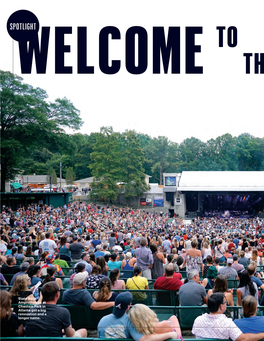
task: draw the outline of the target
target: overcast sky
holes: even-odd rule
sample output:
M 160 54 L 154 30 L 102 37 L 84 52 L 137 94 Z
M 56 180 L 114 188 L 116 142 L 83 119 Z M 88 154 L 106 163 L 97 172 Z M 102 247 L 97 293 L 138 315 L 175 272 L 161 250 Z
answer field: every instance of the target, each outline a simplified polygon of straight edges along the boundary
M 246 132 L 256 137 L 264 137 L 263 93 L 264 74 L 254 74 L 253 58 L 250 63 L 251 73 L 246 75 L 246 60 L 243 53 L 264 53 L 264 23 L 263 18 L 264 4 L 262 0 L 251 2 L 242 0 L 200 1 L 177 0 L 149 1 L 78 0 L 74 2 L 68 0 L 60 1 L 12 0 L 5 3 L 0 12 L 0 37 L 1 41 L 0 70 L 12 71 L 23 78 L 26 83 L 46 90 L 50 101 L 66 96 L 79 109 L 84 123 L 80 133 L 98 132 L 102 126 L 113 126 L 114 131 L 124 132 L 128 128 L 154 137 L 166 136 L 172 141 L 179 143 L 192 136 L 205 141 L 230 132 L 234 137 Z M 21 74 L 18 45 L 8 34 L 6 27 L 7 20 L 12 13 L 22 9 L 29 10 L 37 16 L 41 27 L 50 26 L 50 39 L 46 74 L 36 74 L 35 62 L 33 57 L 32 74 Z M 181 34 L 181 74 L 175 74 L 153 74 L 152 65 L 153 26 L 163 26 L 167 32 L 168 27 L 179 26 Z M 131 75 L 125 68 L 125 33 L 131 26 L 143 26 L 148 34 L 148 67 L 145 73 L 138 75 Z M 121 34 L 121 40 L 110 40 L 110 59 L 121 59 L 121 69 L 116 75 L 106 75 L 99 69 L 99 33 L 104 26 L 116 26 Z M 65 65 L 74 67 L 71 75 L 55 75 L 55 26 L 72 26 L 72 34 L 65 36 L 65 44 L 71 46 L 71 52 L 65 54 Z M 195 66 L 203 66 L 203 74 L 185 74 L 185 30 L 187 26 L 198 26 L 203 28 L 203 34 L 196 35 L 195 44 L 201 46 L 201 53 L 195 53 Z M 87 26 L 88 65 L 94 65 L 94 74 L 77 74 L 77 26 Z M 224 33 L 224 47 L 219 47 L 219 33 L 216 26 L 237 27 L 237 46 L 231 48 L 227 44 L 227 29 Z

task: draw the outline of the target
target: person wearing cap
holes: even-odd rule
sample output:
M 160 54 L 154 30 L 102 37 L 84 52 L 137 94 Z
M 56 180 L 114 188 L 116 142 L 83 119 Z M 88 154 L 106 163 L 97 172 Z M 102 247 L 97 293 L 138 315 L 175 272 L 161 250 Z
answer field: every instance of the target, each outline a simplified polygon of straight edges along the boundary
M 202 315 L 197 317 L 194 322 L 192 329 L 192 333 L 198 338 L 221 339 L 230 339 L 234 341 L 255 341 L 260 340 L 264 337 L 264 333 L 255 334 L 251 333 L 244 334 L 236 325 L 232 320 L 233 319 L 227 317 L 225 313 L 227 306 L 227 302 L 224 293 L 219 293 L 219 292 L 211 295 L 208 299 L 208 307 L 210 314 L 206 313 Z
M 122 338 L 134 339 L 136 341 L 161 341 L 166 340 L 170 338 L 175 339 L 177 338 L 178 334 L 174 332 L 163 333 L 159 334 L 151 334 L 145 335 L 141 333 L 134 327 L 129 318 L 127 313 L 132 303 L 133 297 L 130 292 L 123 292 L 118 295 L 115 300 L 113 311 L 113 313 L 105 316 L 100 320 L 97 327 L 98 333 L 98 338 L 113 338 L 117 339 Z
M 89 292 L 85 289 L 87 277 L 88 277 L 88 274 L 85 270 L 84 272 L 80 272 L 75 275 L 73 279 L 73 287 L 70 289 L 66 290 L 63 294 L 62 300 L 63 304 L 77 305 L 82 305 L 87 306 L 92 309 L 95 310 L 101 310 L 109 308 L 113 306 L 114 306 L 114 302 L 96 302 L 92 297 Z
M 23 275 L 26 274 L 27 271 L 30 265 L 28 262 L 25 262 L 21 263 L 20 267 L 20 271 L 15 274 L 14 275 L 12 278 L 11 283 L 10 281 L 10 286 L 13 286 L 15 278 L 19 275 Z
M 26 324 L 26 337 L 63 337 L 63 329 L 66 337 L 87 337 L 87 333 L 86 329 L 80 329 L 76 331 L 72 326 L 71 321 L 71 317 L 68 309 L 56 305 L 59 299 L 60 295 L 60 289 L 59 285 L 55 282 L 48 282 L 42 287 L 43 303 L 35 306 L 29 310 L 29 316 L 41 316 L 41 318 L 36 319 L 28 318 Z M 45 314 L 42 314 L 44 310 Z
M 230 266 L 233 268 L 238 272 L 244 270 L 244 265 L 238 263 L 238 260 L 239 258 L 237 254 L 234 254 L 233 257 L 233 264 Z
M 233 262 L 233 258 L 228 258 L 227 261 L 227 266 L 223 267 L 219 270 L 219 274 L 225 275 L 227 279 L 232 279 L 234 280 L 238 278 L 238 276 L 237 271 L 233 268 L 232 267 Z
M 84 246 L 83 244 L 78 242 L 78 237 L 74 235 L 72 238 L 72 242 L 69 246 L 69 250 L 71 251 L 71 255 L 72 261 L 81 261 L 81 256 L 84 250 Z

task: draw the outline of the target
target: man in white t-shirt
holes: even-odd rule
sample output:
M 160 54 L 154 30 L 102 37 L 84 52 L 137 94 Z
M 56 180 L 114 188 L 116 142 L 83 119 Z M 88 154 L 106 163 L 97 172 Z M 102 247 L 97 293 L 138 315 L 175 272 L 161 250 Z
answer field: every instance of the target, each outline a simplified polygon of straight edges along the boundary
M 207 303 L 210 314 L 206 313 L 196 318 L 193 325 L 192 332 L 197 338 L 230 339 L 234 341 L 255 341 L 260 340 L 264 337 L 264 333 L 253 334 L 251 333 L 244 334 L 234 323 L 231 318 L 229 318 L 224 314 L 226 310 L 227 305 L 227 301 L 223 293 L 218 292 L 211 295 L 208 299 Z
M 41 241 L 39 245 L 40 253 L 42 253 L 46 251 L 49 253 L 54 254 L 54 253 L 59 251 L 58 250 L 56 243 L 52 240 L 48 238 L 50 238 L 50 234 L 49 232 L 45 234 L 45 239 L 42 241 Z

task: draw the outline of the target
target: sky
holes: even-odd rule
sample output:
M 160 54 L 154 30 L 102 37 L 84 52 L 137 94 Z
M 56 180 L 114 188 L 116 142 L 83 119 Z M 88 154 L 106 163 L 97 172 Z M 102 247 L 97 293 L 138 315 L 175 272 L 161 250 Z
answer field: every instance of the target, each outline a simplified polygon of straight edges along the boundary
M 237 136 L 243 133 L 248 133 L 256 137 L 264 137 L 263 92 L 264 74 L 254 74 L 254 55 L 264 53 L 264 23 L 263 19 L 264 1 L 258 0 L 250 3 L 244 0 L 222 1 L 202 0 L 132 1 L 106 0 L 51 1 L 11 0 L 2 6 L 0 14 L 0 37 L 1 41 L 0 70 L 13 72 L 23 78 L 26 83 L 46 90 L 50 101 L 66 96 L 80 111 L 81 118 L 84 122 L 80 132 L 86 134 L 100 131 L 101 126 L 112 126 L 115 132 L 123 132 L 127 129 L 154 137 L 165 136 L 174 142 L 181 143 L 185 138 L 195 137 L 205 142 L 227 133 Z M 50 35 L 46 74 L 37 74 L 34 57 L 31 74 L 22 74 L 19 55 L 18 43 L 9 36 L 7 29 L 7 21 L 11 14 L 22 9 L 30 11 L 36 15 L 39 21 L 40 27 L 50 27 Z M 163 27 L 167 35 L 168 27 L 180 27 L 180 74 L 172 74 L 170 66 L 166 75 L 162 68 L 160 74 L 153 74 L 153 27 Z M 126 31 L 135 26 L 141 26 L 147 31 L 148 43 L 148 63 L 146 71 L 139 75 L 130 74 L 126 68 Z M 99 33 L 106 26 L 115 26 L 120 31 L 121 39 L 109 39 L 109 60 L 121 60 L 121 70 L 113 75 L 104 74 L 99 68 Z M 65 53 L 65 66 L 72 66 L 73 70 L 72 74 L 55 74 L 55 27 L 72 26 L 72 34 L 65 35 L 65 45 L 70 45 L 70 52 Z M 202 34 L 195 34 L 195 45 L 200 46 L 201 52 L 195 53 L 195 66 L 203 66 L 203 74 L 186 74 L 185 69 L 186 47 L 186 27 L 202 27 Z M 88 64 L 94 66 L 94 74 L 77 74 L 77 27 L 87 27 L 87 44 Z M 243 53 L 252 53 L 249 63 L 250 73 L 246 75 L 246 58 Z M 219 27 L 225 27 L 223 33 L 223 46 L 219 47 Z

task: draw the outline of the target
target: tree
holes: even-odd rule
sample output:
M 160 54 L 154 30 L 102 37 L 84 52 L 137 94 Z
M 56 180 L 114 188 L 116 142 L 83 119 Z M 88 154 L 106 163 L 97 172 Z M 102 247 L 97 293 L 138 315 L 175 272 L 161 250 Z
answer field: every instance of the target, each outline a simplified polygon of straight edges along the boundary
M 1 94 L 0 98 L 1 118 L 1 191 L 5 191 L 5 182 L 13 178 L 21 168 L 20 162 L 27 153 L 28 148 L 48 148 L 52 153 L 56 150 L 70 148 L 68 136 L 64 133 L 64 128 L 67 127 L 75 130 L 79 129 L 82 123 L 79 112 L 69 100 L 65 98 L 61 99 L 56 99 L 54 103 L 47 102 L 47 93 L 42 89 L 33 87 L 24 83 L 22 78 L 9 72 L 0 71 L 0 86 Z
M 74 172 L 72 167 L 68 167 L 66 174 L 66 181 L 67 185 L 72 185 L 76 177 L 75 173 Z
M 96 138 L 96 142 L 93 147 L 93 151 L 90 156 L 93 163 L 89 166 L 92 172 L 94 179 L 91 185 L 92 190 L 91 197 L 104 199 L 105 200 L 110 200 L 110 203 L 118 197 L 120 190 L 117 184 L 120 180 L 121 176 L 121 160 L 120 141 L 119 134 L 114 132 L 112 127 L 102 127 L 100 130 L 100 134 L 98 134 Z
M 176 155 L 172 152 L 175 144 L 168 140 L 168 138 L 163 136 L 159 136 L 158 138 L 154 138 L 150 140 L 148 145 L 144 151 L 147 159 L 147 162 L 151 164 L 151 169 L 154 180 L 160 182 L 158 183 L 163 184 L 163 173 L 173 171 L 172 164 Z
M 53 168 L 49 168 L 47 175 L 47 180 L 46 178 L 47 184 L 50 184 L 50 176 L 51 178 L 51 183 L 55 185 L 57 185 L 57 176 L 55 170 Z
M 138 196 L 142 194 L 148 189 L 148 187 L 145 181 L 145 176 L 143 167 L 144 159 L 144 155 L 143 151 L 140 146 L 139 139 L 134 131 L 127 131 L 121 135 L 121 145 L 122 151 L 121 155 L 122 161 L 122 172 L 121 183 L 122 181 L 125 196 L 127 199 Z

